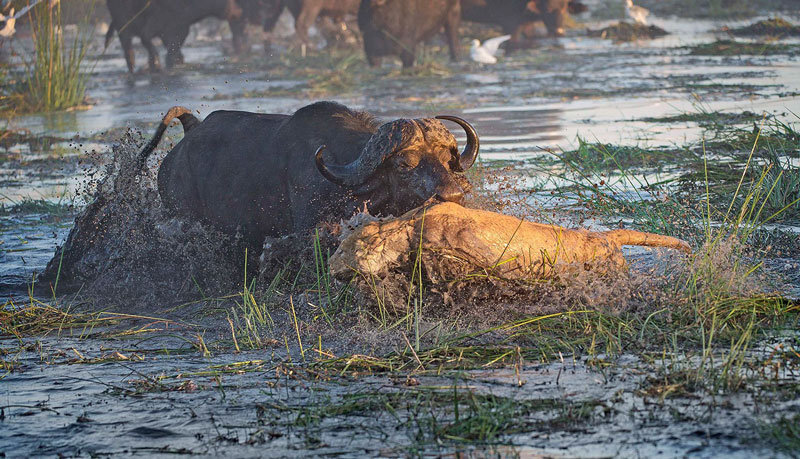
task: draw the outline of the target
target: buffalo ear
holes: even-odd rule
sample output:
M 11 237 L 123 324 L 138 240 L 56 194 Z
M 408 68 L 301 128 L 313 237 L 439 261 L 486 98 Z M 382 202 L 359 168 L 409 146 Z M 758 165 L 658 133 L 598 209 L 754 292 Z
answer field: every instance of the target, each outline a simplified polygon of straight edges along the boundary
M 451 151 L 451 156 L 448 165 L 451 171 L 458 172 L 463 172 L 460 163 L 460 154 L 457 148 L 453 148 Z

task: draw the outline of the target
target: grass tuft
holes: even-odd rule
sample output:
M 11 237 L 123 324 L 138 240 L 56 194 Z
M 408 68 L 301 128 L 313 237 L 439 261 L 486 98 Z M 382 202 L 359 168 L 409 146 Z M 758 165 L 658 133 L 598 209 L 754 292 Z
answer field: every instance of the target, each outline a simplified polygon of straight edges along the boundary
M 727 40 L 718 40 L 712 43 L 705 43 L 687 48 L 690 50 L 689 54 L 699 56 L 729 56 L 748 55 L 763 56 L 779 54 L 785 54 L 794 55 L 800 52 L 800 47 L 791 44 L 743 42 L 725 39 Z
M 83 103 L 85 98 L 85 91 L 88 75 L 83 68 L 91 39 L 92 27 L 80 27 L 70 46 L 66 43 L 62 22 L 61 3 L 41 2 L 32 9 L 30 19 L 35 49 L 34 61 L 28 64 L 24 100 L 27 111 L 50 111 L 61 110 L 77 106 Z

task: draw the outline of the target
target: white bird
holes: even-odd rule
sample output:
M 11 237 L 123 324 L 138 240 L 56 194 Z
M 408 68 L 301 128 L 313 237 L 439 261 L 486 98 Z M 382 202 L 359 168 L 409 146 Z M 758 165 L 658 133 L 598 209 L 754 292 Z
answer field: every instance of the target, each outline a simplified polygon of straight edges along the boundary
M 42 0 L 37 0 L 21 9 L 18 13 L 14 13 L 15 9 L 11 8 L 7 17 L 0 12 L 0 37 L 8 38 L 14 35 L 15 31 L 15 26 L 16 20 L 24 15 L 32 8 Z
M 497 37 L 486 40 L 483 44 L 477 39 L 473 40 L 470 51 L 470 56 L 473 61 L 484 64 L 493 64 L 497 62 L 496 54 L 500 45 L 504 42 L 509 40 L 511 38 L 510 34 Z
M 646 9 L 638 5 L 634 5 L 632 0 L 625 0 L 626 16 L 631 19 L 636 23 L 643 25 L 647 25 L 647 19 L 646 19 L 650 12 Z
M 14 35 L 15 31 L 15 26 L 16 18 L 14 14 L 14 8 L 11 8 L 8 17 L 0 13 L 0 37 L 8 38 Z

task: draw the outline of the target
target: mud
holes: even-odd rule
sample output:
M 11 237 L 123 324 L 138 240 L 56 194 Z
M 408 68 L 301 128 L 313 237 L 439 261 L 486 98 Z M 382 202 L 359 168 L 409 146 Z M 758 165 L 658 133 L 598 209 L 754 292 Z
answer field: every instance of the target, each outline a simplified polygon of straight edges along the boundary
M 733 40 L 719 40 L 712 43 L 698 45 L 690 48 L 690 55 L 725 56 L 754 55 L 759 56 L 778 54 L 785 54 L 790 56 L 794 56 L 800 53 L 800 46 L 788 44 L 756 43 L 746 43 Z
M 766 20 L 759 21 L 750 25 L 729 30 L 733 35 L 744 36 L 765 36 L 778 38 L 800 36 L 800 27 L 782 18 L 777 17 Z
M 644 25 L 636 23 L 624 22 L 620 22 L 616 24 L 609 26 L 599 30 L 589 30 L 588 35 L 594 37 L 611 40 L 617 43 L 629 42 L 639 40 L 653 39 L 667 35 L 667 31 L 655 25 Z
M 95 339 L 88 341 L 63 336 L 57 340 L 46 339 L 17 354 L 17 370 L 3 378 L 3 432 L 0 450 L 10 457 L 34 455 L 186 455 L 209 457 L 223 454 L 241 456 L 341 455 L 492 454 L 505 456 L 542 455 L 554 457 L 659 456 L 743 457 L 752 456 L 791 457 L 791 452 L 776 451 L 753 436 L 797 406 L 791 387 L 797 387 L 796 363 L 773 374 L 755 392 L 731 396 L 716 395 L 717 403 L 681 386 L 670 386 L 665 378 L 671 363 L 624 354 L 610 367 L 604 358 L 578 355 L 547 363 L 537 361 L 536 353 L 514 354 L 511 347 L 509 356 L 481 369 L 465 370 L 445 364 L 437 373 L 410 368 L 398 374 L 370 365 L 368 360 L 339 367 L 329 365 L 325 357 L 308 359 L 303 369 L 293 366 L 280 348 L 203 357 L 178 339 Z M 781 359 L 774 352 L 791 341 L 771 342 L 752 353 L 762 360 Z M 469 356 L 469 348 L 454 348 L 452 358 Z M 768 395 L 772 386 L 783 386 L 782 395 Z M 468 426 L 485 424 L 483 435 Z M 172 325 L 173 335 L 181 334 L 181 326 Z M 40 435 L 41 426 L 49 426 L 46 438 Z

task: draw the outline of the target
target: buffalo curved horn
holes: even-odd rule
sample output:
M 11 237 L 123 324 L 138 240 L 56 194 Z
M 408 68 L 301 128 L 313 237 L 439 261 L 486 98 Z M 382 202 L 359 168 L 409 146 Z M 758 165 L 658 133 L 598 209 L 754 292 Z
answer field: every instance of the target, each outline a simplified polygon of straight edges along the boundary
M 327 145 L 322 144 L 318 147 L 315 153 L 315 164 L 320 173 L 328 180 L 338 185 L 343 186 L 350 185 L 346 179 L 347 177 L 347 171 L 341 169 L 346 169 L 346 167 L 333 165 L 330 166 L 326 165 L 322 157 L 323 152 L 327 149 Z
M 369 178 L 388 157 L 404 148 L 418 135 L 419 127 L 411 120 L 400 119 L 382 125 L 371 137 L 364 147 L 359 157 L 349 164 L 345 165 L 326 164 L 322 156 L 327 146 L 323 145 L 317 148 L 315 155 L 315 162 L 318 170 L 328 180 L 340 186 L 350 188 L 358 188 L 365 184 Z
M 472 125 L 465 120 L 459 117 L 447 115 L 436 116 L 436 119 L 446 120 L 454 122 L 463 128 L 466 134 L 466 146 L 461 154 L 458 163 L 460 169 L 456 172 L 463 172 L 470 168 L 474 163 L 478 155 L 480 144 L 478 134 Z

